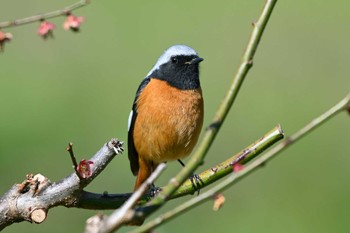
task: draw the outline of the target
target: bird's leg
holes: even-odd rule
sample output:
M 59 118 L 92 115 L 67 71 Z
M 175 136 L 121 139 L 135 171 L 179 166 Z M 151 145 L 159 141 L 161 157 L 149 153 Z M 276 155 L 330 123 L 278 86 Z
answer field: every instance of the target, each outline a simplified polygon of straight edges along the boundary
M 200 191 L 200 187 L 203 183 L 202 179 L 196 174 L 194 172 L 189 178 L 192 184 L 192 188 L 193 186 L 194 190 L 197 190 L 197 195 L 199 195 Z M 185 167 L 185 165 L 179 158 L 178 161 L 181 165 L 181 166 Z

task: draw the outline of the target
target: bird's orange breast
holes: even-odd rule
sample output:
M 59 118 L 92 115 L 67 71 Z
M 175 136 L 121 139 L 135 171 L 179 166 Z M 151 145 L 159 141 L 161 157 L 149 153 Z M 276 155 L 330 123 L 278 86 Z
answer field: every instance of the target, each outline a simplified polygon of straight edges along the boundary
M 134 129 L 134 140 L 135 148 L 139 156 L 156 164 L 164 161 L 179 159 L 189 154 L 192 150 L 197 142 L 203 123 L 203 102 L 202 93 L 200 88 L 193 90 L 181 90 L 169 85 L 164 81 L 151 78 L 151 80 L 141 93 L 137 102 L 137 116 Z

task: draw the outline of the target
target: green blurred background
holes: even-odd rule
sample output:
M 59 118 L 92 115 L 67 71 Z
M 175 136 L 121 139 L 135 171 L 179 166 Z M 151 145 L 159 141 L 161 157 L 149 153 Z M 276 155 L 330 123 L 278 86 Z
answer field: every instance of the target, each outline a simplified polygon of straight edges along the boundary
M 73 12 L 86 18 L 80 33 L 64 32 L 61 26 L 65 18 L 51 19 L 57 26 L 54 40 L 44 41 L 36 35 L 37 23 L 8 29 L 14 36 L 13 41 L 6 45 L 4 54 L 0 54 L 0 101 L 1 107 L 0 130 L 0 193 L 2 194 L 15 183 L 22 181 L 27 173 L 42 173 L 55 182 L 72 172 L 71 163 L 65 148 L 68 142 L 73 142 L 78 159 L 89 158 L 108 140 L 114 136 L 126 141 L 128 116 L 136 89 L 163 50 L 174 44 L 186 44 L 194 47 L 205 60 L 201 65 L 201 80 L 205 98 L 205 125 L 208 125 L 237 67 L 251 31 L 251 23 L 259 16 L 265 0 L 191 1 L 149 1 L 129 2 L 100 0 Z M 256 55 L 253 68 L 246 79 L 234 106 L 208 155 L 202 170 L 220 162 L 242 149 L 279 123 L 288 136 L 332 106 L 349 92 L 350 32 L 349 27 L 350 1 L 309 1 L 278 1 Z M 208 202 L 160 227 L 157 232 L 345 232 L 349 232 L 350 200 L 349 170 L 350 160 L 349 135 L 350 129 L 349 116 L 342 113 L 279 156 L 267 165 L 225 192 L 226 203 L 219 212 L 212 212 L 212 202 Z M 25 223 L 15 224 L 5 229 L 4 232 L 82 232 L 87 218 L 101 211 L 59 208 L 50 209 L 48 219 L 41 225 Z M 135 180 L 130 171 L 126 152 L 121 156 L 115 158 L 104 172 L 88 187 L 87 191 L 117 193 L 130 192 Z M 40 0 L 30 1 L 2 0 L 0 11 L 0 21 L 14 19 L 61 8 L 74 2 L 73 0 L 49 1 Z M 166 172 L 157 184 L 162 185 L 181 168 L 177 163 L 170 163 Z M 168 203 L 161 211 L 165 211 L 192 197 L 186 197 Z M 120 232 L 125 232 L 130 228 L 123 228 Z

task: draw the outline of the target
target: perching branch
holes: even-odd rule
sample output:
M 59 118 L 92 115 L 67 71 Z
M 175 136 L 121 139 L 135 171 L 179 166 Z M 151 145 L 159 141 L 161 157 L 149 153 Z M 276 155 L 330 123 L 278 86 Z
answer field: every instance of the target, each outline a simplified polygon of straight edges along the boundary
M 208 169 L 202 172 L 198 175 L 200 178 L 201 182 L 198 184 L 200 189 L 201 189 L 215 182 L 233 172 L 233 168 L 236 164 L 240 164 L 244 165 L 258 156 L 264 151 L 280 140 L 284 138 L 284 134 L 279 124 L 271 130 L 256 141 L 232 157 L 223 162 Z M 170 198 L 177 198 L 185 195 L 192 194 L 196 191 L 193 186 L 190 180 L 186 180 L 176 191 Z
M 226 179 L 214 187 L 202 194 L 190 200 L 159 216 L 153 220 L 142 226 L 130 232 L 135 233 L 146 232 L 156 227 L 161 225 L 184 212 L 189 210 L 193 208 L 206 201 L 213 199 L 214 196 L 228 188 L 246 176 L 250 174 L 262 165 L 274 157 L 282 151 L 304 136 L 323 124 L 337 114 L 341 112 L 346 111 L 350 108 L 350 92 L 347 96 L 334 106 L 318 117 L 313 120 L 308 124 L 294 134 L 283 141 L 256 159 L 241 170 L 233 173 Z

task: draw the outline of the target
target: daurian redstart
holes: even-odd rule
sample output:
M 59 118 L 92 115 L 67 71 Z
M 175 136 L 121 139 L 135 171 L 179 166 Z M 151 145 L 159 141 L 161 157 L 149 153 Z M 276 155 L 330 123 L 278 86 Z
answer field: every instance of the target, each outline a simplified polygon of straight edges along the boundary
M 159 163 L 180 159 L 190 154 L 198 140 L 203 122 L 203 100 L 199 77 L 199 63 L 204 60 L 199 57 L 196 51 L 192 48 L 185 45 L 174 45 L 166 50 L 160 57 L 154 66 L 141 83 L 137 90 L 136 95 L 128 121 L 128 155 L 132 172 L 137 177 L 134 191 L 147 179 Z

